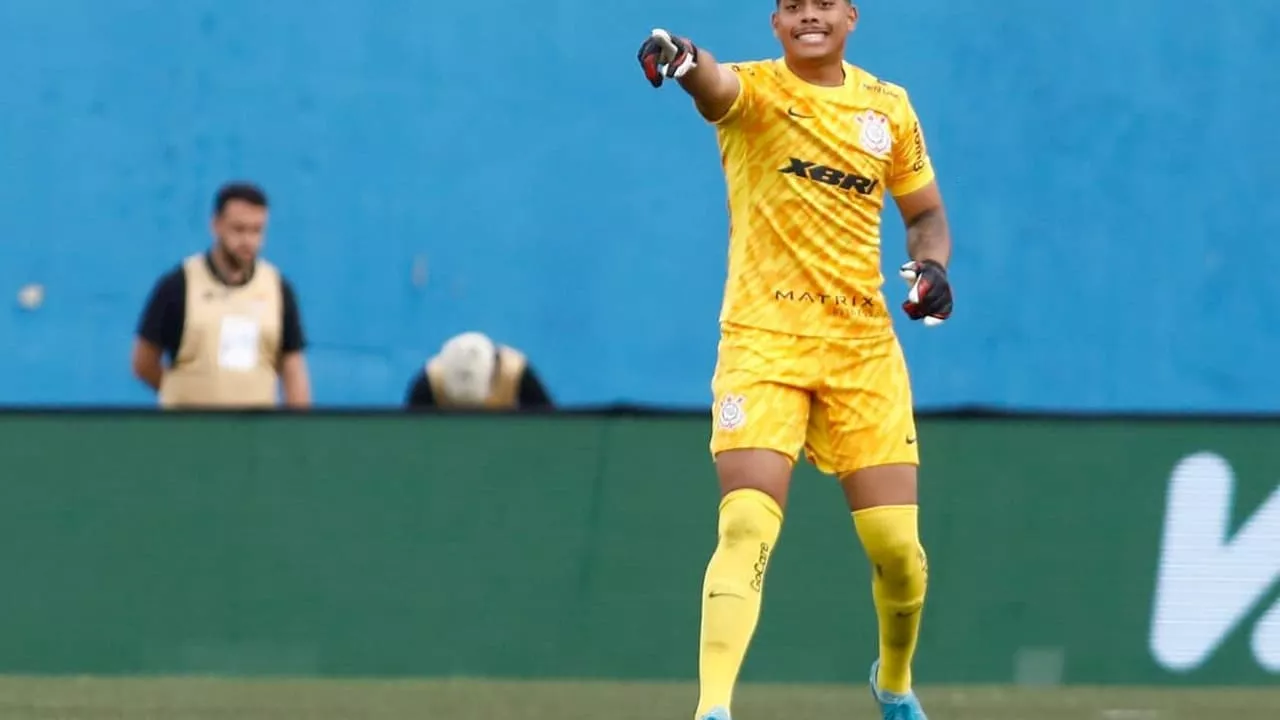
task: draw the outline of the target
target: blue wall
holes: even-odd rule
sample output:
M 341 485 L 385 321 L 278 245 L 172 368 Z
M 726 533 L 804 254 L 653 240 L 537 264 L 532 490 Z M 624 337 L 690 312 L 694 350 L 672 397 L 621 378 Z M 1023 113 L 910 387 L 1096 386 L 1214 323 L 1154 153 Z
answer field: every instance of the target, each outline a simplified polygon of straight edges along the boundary
M 244 176 L 264 182 L 276 204 L 267 253 L 289 273 L 302 297 L 319 402 L 368 404 L 397 403 L 410 373 L 448 334 L 477 327 L 528 350 L 560 400 L 573 403 L 622 401 L 706 405 L 725 255 L 723 192 L 713 135 L 678 92 L 654 92 L 640 77 L 633 54 L 650 27 L 665 23 L 730 59 L 773 55 L 767 2 L 512 2 L 509 10 L 405 0 L 270 3 L 242 0 L 8 0 L 0 4 L 0 65 L 8 69 L 0 95 L 0 292 L 43 282 L 49 295 L 40 311 L 0 311 L 0 402 L 147 402 L 126 366 L 133 326 L 150 282 L 184 255 L 205 247 L 209 197 L 220 180 Z M 957 316 L 939 330 L 902 326 L 922 407 L 981 403 L 1015 408 L 1276 410 L 1280 385 L 1272 379 L 1280 338 L 1270 299 L 1280 255 L 1280 141 L 1271 126 L 1280 108 L 1280 2 L 1233 0 L 1219 12 L 1189 0 L 1091 0 L 1069 3 L 903 1 L 866 2 L 850 58 L 910 90 L 925 124 L 954 222 Z M 885 263 L 902 261 L 902 235 L 889 215 Z M 420 288 L 411 281 L 417 258 L 425 258 L 429 281 Z

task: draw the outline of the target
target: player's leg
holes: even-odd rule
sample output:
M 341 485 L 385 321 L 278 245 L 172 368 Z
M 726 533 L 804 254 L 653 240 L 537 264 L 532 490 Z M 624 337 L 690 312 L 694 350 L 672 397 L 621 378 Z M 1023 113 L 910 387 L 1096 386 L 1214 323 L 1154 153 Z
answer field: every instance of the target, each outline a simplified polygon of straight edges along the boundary
M 699 661 L 700 694 L 695 717 L 727 720 L 734 688 L 758 622 L 767 568 L 781 529 L 794 460 L 803 440 L 809 400 L 809 393 L 775 380 L 779 375 L 759 352 L 768 338 L 754 337 L 759 333 L 744 333 L 745 337 L 730 335 L 722 339 L 715 381 L 716 411 L 710 449 L 714 456 L 721 491 L 717 545 L 708 564 L 703 585 Z
M 773 450 L 748 448 L 721 452 L 715 460 L 721 487 L 717 545 L 707 566 L 703 586 L 699 662 L 700 689 L 696 718 L 727 718 L 737 680 L 759 620 L 767 566 L 780 532 L 792 467 L 791 459 Z
M 841 482 L 852 513 L 857 533 L 872 566 L 872 593 L 879 626 L 879 657 L 873 668 L 872 682 L 879 699 L 912 704 L 912 667 L 927 588 L 927 558 L 918 534 L 917 467 L 911 464 L 890 464 L 865 468 L 843 475 Z
M 841 355 L 851 358 L 849 370 L 816 398 L 814 415 L 824 420 L 831 449 L 823 464 L 840 478 L 856 530 L 872 568 L 872 593 L 879 625 L 879 656 L 872 668 L 872 686 L 886 718 L 921 720 L 925 717 L 912 691 L 911 672 L 927 585 L 927 559 L 918 534 L 917 472 L 919 457 L 909 380 L 900 348 L 895 338 L 881 343 L 856 344 Z

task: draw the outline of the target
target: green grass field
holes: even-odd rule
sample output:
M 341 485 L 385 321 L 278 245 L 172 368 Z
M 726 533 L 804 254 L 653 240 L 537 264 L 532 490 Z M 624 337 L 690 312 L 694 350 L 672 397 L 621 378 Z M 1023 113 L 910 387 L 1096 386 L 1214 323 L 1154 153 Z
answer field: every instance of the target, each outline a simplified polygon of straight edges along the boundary
M 0 678 L 0 719 L 7 720 L 519 720 L 689 720 L 695 689 L 689 684 L 573 682 L 417 681 L 390 682 L 181 679 L 82 679 Z M 1272 719 L 1280 717 L 1280 689 L 1177 690 L 1116 688 L 1025 689 L 978 687 L 921 689 L 931 720 L 1151 720 Z M 759 685 L 743 687 L 734 707 L 739 720 L 797 720 L 801 719 L 878 720 L 878 715 L 862 687 Z

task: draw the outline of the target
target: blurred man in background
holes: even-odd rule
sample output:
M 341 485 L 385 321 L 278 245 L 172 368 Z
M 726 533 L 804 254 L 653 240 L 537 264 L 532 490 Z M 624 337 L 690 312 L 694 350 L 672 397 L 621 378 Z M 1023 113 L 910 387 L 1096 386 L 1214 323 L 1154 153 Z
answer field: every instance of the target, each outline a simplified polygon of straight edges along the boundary
M 551 408 L 552 401 L 524 354 L 510 347 L 497 344 L 480 332 L 467 332 L 449 339 L 437 355 L 427 361 L 411 382 L 405 404 L 410 409 L 440 408 L 506 410 Z
M 215 197 L 212 222 L 213 246 L 206 252 L 188 257 L 181 265 L 159 278 L 151 292 L 139 323 L 132 358 L 133 373 L 157 393 L 160 405 L 168 409 L 209 407 L 270 408 L 278 405 L 278 391 L 282 386 L 284 404 L 292 409 L 311 406 L 310 379 L 304 355 L 305 339 L 297 299 L 292 287 L 275 266 L 260 257 L 268 218 L 268 202 L 264 191 L 249 183 L 234 183 L 221 186 Z

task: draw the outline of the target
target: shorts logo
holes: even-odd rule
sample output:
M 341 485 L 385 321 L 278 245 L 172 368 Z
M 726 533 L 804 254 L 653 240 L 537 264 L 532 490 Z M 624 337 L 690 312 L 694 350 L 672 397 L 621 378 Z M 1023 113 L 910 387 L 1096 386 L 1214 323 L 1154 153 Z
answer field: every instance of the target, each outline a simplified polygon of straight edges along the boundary
M 863 148 L 875 155 L 886 155 L 892 147 L 892 140 L 887 117 L 880 113 L 869 110 L 860 114 L 855 118 L 860 127 L 859 141 Z
M 721 429 L 728 430 L 734 430 L 742 426 L 746 421 L 746 414 L 743 406 L 746 399 L 741 395 L 726 395 L 721 399 L 718 409 L 718 424 Z

